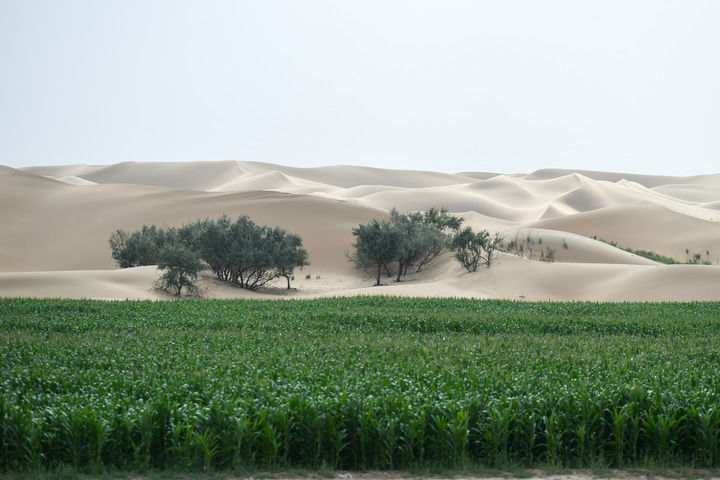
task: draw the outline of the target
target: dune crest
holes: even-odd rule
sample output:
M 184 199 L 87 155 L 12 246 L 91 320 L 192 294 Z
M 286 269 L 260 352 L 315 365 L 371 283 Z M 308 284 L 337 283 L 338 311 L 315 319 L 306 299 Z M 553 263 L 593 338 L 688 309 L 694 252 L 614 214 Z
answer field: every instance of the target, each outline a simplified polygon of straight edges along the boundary
M 142 163 L 128 162 L 112 165 L 67 165 L 16 169 L 0 166 L 0 296 L 58 296 L 112 298 L 165 298 L 165 294 L 152 290 L 155 267 L 116 271 L 107 242 L 114 229 L 135 230 L 148 223 L 167 228 L 207 217 L 248 215 L 258 224 L 276 225 L 301 234 L 312 264 L 296 274 L 295 289 L 288 292 L 278 286 L 262 292 L 250 292 L 218 284 L 205 275 L 202 281 L 208 296 L 282 298 L 365 294 L 568 300 L 720 300 L 720 174 L 678 177 L 548 169 L 525 174 L 504 174 L 479 171 L 454 174 L 347 166 L 300 168 L 264 163 L 226 160 L 212 162 Z M 373 218 L 384 218 L 393 206 L 404 212 L 442 206 L 465 219 L 467 225 L 505 234 L 506 241 L 525 234 L 541 241 L 554 262 L 542 262 L 504 253 L 494 267 L 469 275 L 446 253 L 429 269 L 397 284 L 388 278 L 384 287 L 370 288 L 368 279 L 349 264 L 345 255 L 353 246 L 352 228 Z M 666 266 L 606 244 L 615 241 L 620 247 L 653 251 L 682 261 L 696 253 L 713 266 L 692 265 Z

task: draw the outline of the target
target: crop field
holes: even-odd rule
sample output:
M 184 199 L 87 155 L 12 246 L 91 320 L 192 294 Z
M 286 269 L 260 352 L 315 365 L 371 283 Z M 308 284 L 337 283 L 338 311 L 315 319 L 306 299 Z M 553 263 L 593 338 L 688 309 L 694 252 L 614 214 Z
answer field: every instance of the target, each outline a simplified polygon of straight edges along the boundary
M 237 301 L 117 302 L 57 300 L 0 299 L 0 472 L 71 466 L 81 471 L 108 468 L 127 470 L 207 470 L 269 468 L 403 469 L 427 466 L 453 467 L 551 464 L 563 467 L 653 465 L 717 466 L 720 462 L 720 303 L 656 304 L 528 303 L 493 301 L 362 297 L 305 301 Z

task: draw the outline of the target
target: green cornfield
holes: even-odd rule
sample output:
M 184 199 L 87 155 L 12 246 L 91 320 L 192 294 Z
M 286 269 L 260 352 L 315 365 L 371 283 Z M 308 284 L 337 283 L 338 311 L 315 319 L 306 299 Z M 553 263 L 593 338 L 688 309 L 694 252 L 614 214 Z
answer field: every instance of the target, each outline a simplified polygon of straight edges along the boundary
M 717 467 L 720 463 L 720 303 L 637 304 L 558 303 L 358 297 L 301 301 L 226 301 L 126 302 L 0 299 L 0 471 L 22 471 L 70 466 L 80 471 L 94 469 L 199 471 L 261 468 L 404 469 L 426 466 L 453 467 L 551 464 L 560 467 L 669 465 Z

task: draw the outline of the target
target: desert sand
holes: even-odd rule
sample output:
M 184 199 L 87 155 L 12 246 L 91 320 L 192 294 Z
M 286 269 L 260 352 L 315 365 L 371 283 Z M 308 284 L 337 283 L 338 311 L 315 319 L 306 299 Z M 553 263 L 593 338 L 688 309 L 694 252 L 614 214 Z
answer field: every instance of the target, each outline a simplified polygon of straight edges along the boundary
M 312 264 L 297 272 L 291 291 L 279 281 L 269 288 L 253 292 L 229 286 L 203 273 L 200 284 L 206 298 L 307 298 L 354 295 L 384 295 L 590 301 L 673 301 L 720 300 L 720 174 L 689 177 L 674 177 L 550 169 L 524 174 L 501 174 L 482 171 L 453 174 L 422 171 L 404 171 L 352 166 L 298 168 L 255 162 L 219 161 L 180 163 L 124 163 L 106 166 L 72 165 L 22 168 L 0 167 L 0 296 L 124 299 L 165 299 L 173 296 L 153 289 L 157 269 L 153 266 L 119 270 L 111 259 L 108 238 L 115 229 L 135 230 L 148 223 L 168 228 L 206 217 L 249 215 L 256 223 L 278 226 L 301 235 Z M 374 288 L 368 275 L 355 270 L 345 257 L 353 246 L 352 228 L 373 218 L 385 218 L 393 206 L 404 212 L 442 206 L 465 219 L 466 225 L 502 233 L 506 239 L 533 237 L 555 253 L 554 263 L 502 253 L 493 266 L 468 274 L 447 252 L 422 272 L 397 283 L 388 277 L 384 286 Z M 663 265 L 599 241 L 615 241 L 619 246 L 653 251 L 685 262 L 687 250 L 713 265 Z

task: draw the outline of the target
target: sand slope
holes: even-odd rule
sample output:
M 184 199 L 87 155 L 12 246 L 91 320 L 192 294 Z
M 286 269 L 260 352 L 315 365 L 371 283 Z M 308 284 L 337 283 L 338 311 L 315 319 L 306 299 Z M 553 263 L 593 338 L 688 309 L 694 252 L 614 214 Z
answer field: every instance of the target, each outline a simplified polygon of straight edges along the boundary
M 301 235 L 310 255 L 311 265 L 298 275 L 290 292 L 279 283 L 261 292 L 250 292 L 225 285 L 205 275 L 200 281 L 207 297 L 252 297 L 285 298 L 365 294 L 568 300 L 720 300 L 720 175 L 669 177 L 548 169 L 526 175 L 467 172 L 455 175 L 423 171 L 403 171 L 351 166 L 300 168 L 254 162 L 219 161 L 179 163 L 126 163 L 104 166 L 78 165 L 35 167 L 20 170 L 0 166 L 0 296 L 46 296 L 108 298 L 168 298 L 151 287 L 157 274 L 153 266 L 117 271 L 110 256 L 108 238 L 115 229 L 135 230 L 147 223 L 169 228 L 204 217 L 249 215 L 256 223 L 280 226 Z M 426 271 L 397 284 L 388 278 L 384 287 L 369 287 L 371 281 L 361 272 L 355 272 L 344 256 L 352 247 L 352 228 L 373 218 L 384 218 L 393 206 L 404 212 L 442 206 L 465 218 L 467 225 L 503 233 L 507 239 L 532 237 L 546 252 L 552 251 L 553 263 L 504 254 L 493 268 L 467 274 L 447 253 Z M 595 237 L 636 249 L 652 250 L 682 260 L 696 251 L 715 266 L 686 265 L 664 266 L 593 239 Z

